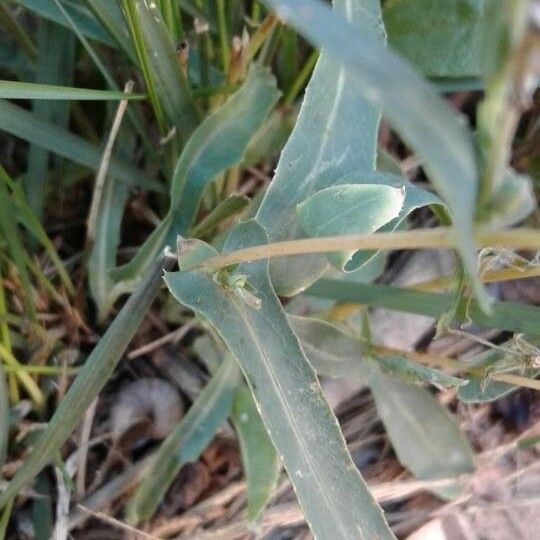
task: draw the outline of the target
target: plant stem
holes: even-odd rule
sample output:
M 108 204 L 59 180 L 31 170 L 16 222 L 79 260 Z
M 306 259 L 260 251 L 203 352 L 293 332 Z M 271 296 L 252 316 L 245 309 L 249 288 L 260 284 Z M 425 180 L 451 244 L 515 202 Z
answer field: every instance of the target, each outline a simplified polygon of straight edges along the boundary
M 454 359 L 428 353 L 421 353 L 414 351 L 409 351 L 378 345 L 372 345 L 371 350 L 376 354 L 380 356 L 401 356 L 418 363 L 428 365 L 465 372 L 472 375 L 483 376 L 483 370 L 476 368 L 469 367 Z M 516 375 L 508 374 L 499 374 L 495 373 L 489 375 L 489 379 L 518 386 L 528 387 L 536 390 L 540 390 L 540 381 Z
M 243 262 L 281 256 L 332 252 L 352 250 L 383 250 L 433 248 L 454 248 L 454 238 L 453 229 L 448 227 L 439 227 L 427 230 L 416 230 L 387 233 L 381 233 L 314 238 L 277 242 L 243 249 L 213 257 L 201 263 L 205 268 L 216 269 Z M 500 246 L 524 249 L 540 249 L 540 230 L 523 228 L 498 231 L 479 231 L 476 235 L 476 241 L 479 246 Z
M 540 277 L 540 265 L 539 267 L 523 268 L 507 268 L 485 272 L 480 278 L 483 283 L 494 283 L 504 281 L 516 280 L 536 277 Z M 423 291 L 429 291 L 438 290 L 453 285 L 458 277 L 452 274 L 443 276 L 429 280 L 411 284 L 410 288 Z

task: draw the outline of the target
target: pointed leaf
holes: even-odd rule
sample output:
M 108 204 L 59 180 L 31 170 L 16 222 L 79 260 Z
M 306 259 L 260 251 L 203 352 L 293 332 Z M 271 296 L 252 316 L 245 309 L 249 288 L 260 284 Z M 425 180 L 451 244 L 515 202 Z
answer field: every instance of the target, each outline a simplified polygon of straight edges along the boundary
M 113 275 L 116 280 L 132 280 L 137 278 L 164 245 L 175 245 L 177 234 L 185 236 L 192 224 L 197 212 L 201 196 L 205 188 L 219 173 L 240 162 L 251 137 L 262 124 L 279 96 L 274 77 L 265 68 L 253 66 L 241 88 L 226 101 L 222 106 L 211 114 L 199 125 L 186 145 L 176 165 L 171 188 L 171 209 L 166 217 L 141 248 L 130 263 L 114 271 Z
M 382 374 L 375 368 L 372 373 L 369 384 L 374 397 L 378 413 L 384 423 L 386 430 L 401 463 L 406 467 L 419 479 L 429 480 L 458 478 L 462 475 L 471 473 L 474 469 L 474 464 L 472 450 L 454 420 L 448 412 L 428 390 L 403 383 Z M 460 493 L 459 483 L 434 489 L 440 496 L 452 498 Z
M 251 522 L 255 522 L 268 502 L 276 486 L 279 476 L 281 465 L 280 459 L 268 434 L 250 392 L 247 388 L 240 388 L 236 393 L 231 415 L 232 420 L 239 437 L 243 465 L 247 483 L 248 513 L 248 518 Z
M 46 84 L 28 83 L 24 82 L 0 80 L 0 98 L 17 99 L 34 99 L 57 100 L 120 100 L 124 99 L 129 100 L 138 100 L 145 99 L 144 94 L 127 94 L 122 92 L 69 87 Z
M 0 129 L 35 144 L 82 165 L 95 169 L 99 167 L 101 155 L 101 150 L 84 139 L 41 119 L 22 108 L 7 101 L 0 100 L 0 115 L 3 121 L 0 125 Z M 112 174 L 129 185 L 137 185 L 147 189 L 160 192 L 164 191 L 163 185 L 157 181 L 149 179 L 146 175 L 131 165 L 120 161 L 113 157 L 110 162 L 109 168 Z

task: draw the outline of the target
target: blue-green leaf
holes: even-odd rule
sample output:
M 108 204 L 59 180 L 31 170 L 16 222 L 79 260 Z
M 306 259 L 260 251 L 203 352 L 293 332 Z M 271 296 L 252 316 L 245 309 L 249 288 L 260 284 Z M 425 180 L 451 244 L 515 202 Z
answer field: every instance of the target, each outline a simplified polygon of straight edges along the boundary
M 247 485 L 248 511 L 248 519 L 253 522 L 257 520 L 270 498 L 277 483 L 281 465 L 279 457 L 268 434 L 249 390 L 245 387 L 237 390 L 232 409 L 231 418 L 239 437 L 243 464 Z
M 89 10 L 83 6 L 75 4 L 72 2 L 62 2 L 63 6 L 86 37 L 90 38 L 112 47 L 116 46 L 114 42 Z M 44 18 L 69 28 L 69 26 L 61 12 L 53 0 L 13 0 L 17 3 L 33 11 L 40 16 Z
M 355 26 L 323 3 L 316 0 L 266 0 L 267 4 L 277 9 L 279 14 L 311 41 L 333 58 L 333 62 L 347 67 L 352 77 L 350 85 L 355 91 L 360 91 L 371 104 L 381 107 L 383 114 L 404 139 L 418 154 L 429 177 L 448 206 L 454 223 L 456 243 L 465 267 L 472 278 L 473 286 L 482 309 L 489 309 L 489 299 L 480 281 L 476 276 L 476 259 L 473 228 L 478 177 L 471 135 L 459 117 L 425 81 L 421 80 L 410 66 L 385 49 L 373 28 L 373 14 L 368 15 L 359 7 L 363 15 Z M 358 140 L 358 135 L 351 134 L 346 144 L 332 146 L 332 154 L 322 165 L 331 165 L 351 154 L 350 141 Z M 298 150 L 288 161 L 290 167 L 305 150 Z M 319 119 L 318 126 L 311 128 L 327 135 L 333 131 L 321 128 Z M 357 123 L 347 118 L 342 124 L 357 129 Z M 319 110 L 325 101 L 323 97 L 316 104 Z M 264 225 L 275 216 L 265 215 Z M 348 1 L 349 9 L 358 4 Z M 319 113 L 318 118 L 327 118 Z
M 353 539 L 394 538 L 374 500 L 351 459 L 335 418 L 324 398 L 314 371 L 306 359 L 270 283 L 267 261 L 240 264 L 230 278 L 229 283 L 246 282 L 260 302 L 259 308 L 253 306 L 238 290 L 221 284 L 206 273 L 182 271 L 165 275 L 166 283 L 177 300 L 209 321 L 241 364 L 269 434 L 282 458 L 310 526 L 317 537 L 348 540 Z M 268 242 L 263 230 L 254 220 L 238 225 L 230 235 L 225 246 L 227 251 Z
M 296 206 L 321 189 L 340 184 L 357 182 L 375 169 L 376 144 L 380 113 L 378 107 L 369 105 L 364 99 L 350 72 L 337 62 L 323 49 L 305 93 L 304 100 L 295 127 L 281 155 L 274 178 L 267 191 L 257 214 L 257 219 L 265 228 L 272 242 L 303 236 L 296 217 Z M 299 257 L 276 258 L 271 261 L 271 279 L 279 294 L 293 295 L 312 283 L 325 272 L 328 263 L 323 255 L 312 255 Z M 344 16 L 352 23 L 358 32 L 366 25 L 378 31 L 382 39 L 379 4 L 378 0 L 334 0 L 335 11 Z M 300 5 L 293 9 L 303 9 Z
M 174 245 L 178 234 L 185 236 L 193 223 L 204 188 L 221 172 L 240 162 L 250 139 L 260 126 L 279 97 L 274 78 L 265 68 L 253 66 L 241 88 L 218 109 L 207 117 L 195 131 L 185 147 L 176 165 L 171 188 L 171 204 L 170 211 L 158 227 L 147 240 L 130 263 L 114 271 L 113 275 L 116 280 L 136 280 L 163 246 L 167 244 Z
M 468 474 L 474 470 L 474 464 L 472 450 L 458 426 L 448 412 L 428 390 L 404 383 L 382 374 L 375 368 L 370 376 L 369 385 L 374 397 L 378 413 L 382 420 L 400 462 L 418 478 L 423 480 L 456 479 L 455 484 L 433 489 L 436 493 L 446 498 L 453 498 L 461 492 L 458 480 L 461 475 Z

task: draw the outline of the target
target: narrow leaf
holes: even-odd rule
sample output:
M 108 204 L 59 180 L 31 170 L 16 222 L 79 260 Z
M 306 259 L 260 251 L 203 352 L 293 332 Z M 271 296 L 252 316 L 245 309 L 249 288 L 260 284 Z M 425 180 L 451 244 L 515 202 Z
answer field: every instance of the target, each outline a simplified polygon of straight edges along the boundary
M 436 318 L 450 310 L 455 303 L 455 297 L 450 294 L 443 294 L 423 292 L 390 286 L 360 283 L 330 279 L 322 279 L 305 291 L 309 295 L 325 298 L 331 298 L 338 301 L 359 303 L 381 308 L 424 315 Z M 460 322 L 472 322 L 482 327 L 503 329 L 537 336 L 540 335 L 540 307 L 508 302 L 493 302 L 491 315 L 486 315 L 475 301 L 472 299 L 465 315 L 458 315 Z
M 317 537 L 348 540 L 352 539 L 393 538 L 380 510 L 350 458 L 336 420 L 324 398 L 314 371 L 308 363 L 271 286 L 266 261 L 240 264 L 236 271 L 238 277 L 244 276 L 260 302 L 259 309 L 251 306 L 240 293 L 220 285 L 209 275 L 199 272 L 179 272 L 166 274 L 166 283 L 177 300 L 208 320 L 220 335 L 240 363 L 250 386 L 269 434 L 282 458 L 310 526 Z M 237 226 L 227 239 L 226 251 L 268 242 L 264 231 L 254 220 Z
M 93 15 L 84 6 L 78 5 L 72 2 L 63 2 L 63 6 L 86 37 L 90 38 L 112 47 L 116 45 Z M 69 27 L 61 12 L 52 0 L 14 0 L 17 4 L 21 5 L 34 12 L 38 15 L 46 19 L 67 27 Z
M 186 415 L 161 445 L 134 497 L 128 506 L 128 521 L 133 525 L 150 519 L 168 488 L 183 465 L 196 460 L 214 436 L 217 429 L 228 417 L 236 388 L 239 382 L 239 371 L 235 361 L 228 357 L 223 363 L 207 385 L 197 397 Z
M 97 320 L 103 323 L 111 307 L 111 290 L 114 284 L 109 275 L 110 270 L 115 267 L 117 250 L 120 239 L 120 228 L 125 205 L 129 192 L 125 184 L 117 181 L 113 178 L 108 178 L 96 222 L 95 238 L 88 262 L 88 274 L 90 291 L 98 309 Z
M 473 285 L 482 309 L 489 309 L 489 300 L 480 282 L 476 277 L 476 261 L 473 231 L 473 221 L 478 179 L 471 135 L 459 118 L 428 84 L 419 78 L 411 67 L 385 48 L 363 16 L 356 27 L 318 0 L 266 0 L 266 3 L 277 9 L 282 16 L 308 39 L 332 56 L 334 61 L 347 66 L 354 78 L 350 85 L 361 92 L 369 102 L 382 108 L 384 115 L 410 146 L 421 156 L 424 166 L 440 195 L 448 205 L 453 219 L 458 247 L 465 266 L 473 281 Z M 348 142 L 340 146 L 341 156 L 346 154 L 351 141 L 358 138 L 351 135 Z M 348 118 L 345 125 L 357 126 Z M 399 92 L 396 91 L 396 81 L 399 81 Z
M 0 80 L 0 98 L 9 99 L 35 99 L 58 100 L 119 100 L 123 99 L 132 100 L 141 100 L 146 98 L 143 94 L 126 94 L 122 92 L 79 88 L 75 88 L 67 86 L 61 86 L 13 81 Z
M 118 363 L 160 288 L 163 269 L 172 267 L 172 261 L 162 256 L 156 262 L 135 293 L 131 296 L 95 347 L 59 405 L 50 421 L 35 443 L 31 452 L 8 485 L 0 495 L 0 508 L 5 507 L 18 492 L 29 484 L 42 469 L 56 458 L 60 448 L 77 426 L 88 407 L 104 386 Z
M 197 113 L 185 74 L 181 70 L 175 54 L 175 46 L 162 19 L 161 11 L 157 2 L 147 2 L 143 0 L 123 0 L 124 11 L 127 17 L 138 58 L 148 90 L 149 97 L 153 105 L 163 135 L 167 135 L 172 128 L 176 128 L 176 133 L 181 141 L 186 141 L 195 128 L 198 122 Z
M 483 30 L 488 21 L 489 5 L 494 5 L 498 0 L 399 0 L 392 0 L 385 4 L 383 14 L 388 33 L 390 46 L 397 51 L 418 68 L 424 75 L 432 77 L 468 77 L 481 76 L 484 71 Z
M 262 124 L 279 96 L 273 76 L 265 68 L 253 66 L 241 88 L 218 109 L 207 117 L 198 127 L 186 145 L 176 165 L 171 188 L 171 207 L 168 214 L 138 252 L 130 263 L 114 271 L 113 275 L 116 280 L 133 280 L 137 278 L 159 250 L 166 244 L 175 245 L 177 235 L 185 236 L 193 223 L 204 188 L 212 181 L 217 174 L 240 162 L 251 137 Z
M 33 114 L 18 106 L 0 99 L 0 115 L 3 120 L 0 129 L 51 151 L 75 162 L 96 170 L 100 164 L 101 150 L 84 139 L 70 132 L 64 130 L 48 122 L 42 120 Z M 110 164 L 110 172 L 129 185 L 136 185 L 151 190 L 163 192 L 164 188 L 161 183 L 147 178 L 145 174 L 134 167 L 112 157 Z
M 10 417 L 9 410 L 8 391 L 4 371 L 0 363 L 0 468 L 4 464 L 7 451 L 7 445 L 8 445 Z
M 403 382 L 411 384 L 421 384 L 426 383 L 431 384 L 439 388 L 444 388 L 461 387 L 468 384 L 469 381 L 449 375 L 440 370 L 421 365 L 406 358 L 398 357 L 385 357 L 377 360 L 381 371 L 386 375 L 392 376 L 399 379 Z
M 117 1 L 105 0 L 86 0 L 86 2 L 96 18 L 119 46 L 134 63 L 136 63 L 136 56 L 129 30 L 122 12 Z
M 248 513 L 248 518 L 251 522 L 255 522 L 268 502 L 276 486 L 279 475 L 281 462 L 278 455 L 262 421 L 250 391 L 246 388 L 240 388 L 236 393 L 231 415 L 232 420 L 239 437 L 243 465 L 247 483 Z

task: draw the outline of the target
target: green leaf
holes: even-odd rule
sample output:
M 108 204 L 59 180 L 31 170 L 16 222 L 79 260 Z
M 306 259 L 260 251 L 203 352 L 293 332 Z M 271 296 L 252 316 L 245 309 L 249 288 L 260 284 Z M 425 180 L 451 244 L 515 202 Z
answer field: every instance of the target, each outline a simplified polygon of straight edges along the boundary
M 149 98 L 153 106 L 163 136 L 167 136 L 173 127 L 180 141 L 186 141 L 198 124 L 198 114 L 188 84 L 186 77 L 180 68 L 175 52 L 175 46 L 162 19 L 162 15 L 158 3 L 141 0 L 121 0 L 127 18 L 140 65 L 147 87 Z
M 56 100 L 75 100 L 79 101 L 84 100 L 140 100 L 145 99 L 145 94 L 127 94 L 122 92 L 79 88 L 75 88 L 67 86 L 61 86 L 13 81 L 0 80 L 0 98 L 9 99 L 33 99 Z
M 117 247 L 120 241 L 120 232 L 123 213 L 129 192 L 125 184 L 110 177 L 107 179 L 96 223 L 95 239 L 88 262 L 88 275 L 90 292 L 97 307 L 97 318 L 99 323 L 103 323 L 111 307 L 112 294 L 110 294 L 114 283 L 109 274 L 110 270 L 114 268 L 116 264 Z
M 400 357 L 384 357 L 377 360 L 381 371 L 386 375 L 392 376 L 399 379 L 403 382 L 411 384 L 419 384 L 428 383 L 440 388 L 462 387 L 468 384 L 468 380 L 463 379 L 449 375 L 440 370 L 421 365 L 406 358 Z
M 9 408 L 8 391 L 4 371 L 0 363 L 0 468 L 4 464 L 6 455 L 9 435 L 9 418 L 10 420 Z
M 87 409 L 106 383 L 120 360 L 161 286 L 163 268 L 171 268 L 172 261 L 162 256 L 155 263 L 135 293 L 130 297 L 91 353 L 56 410 L 53 416 L 33 446 L 32 451 L 6 488 L 0 495 L 0 508 L 4 508 L 20 490 L 28 485 L 45 466 L 55 460 L 61 447 L 80 422 Z
M 75 64 L 75 40 L 73 34 L 68 30 L 56 24 L 45 19 L 37 19 L 37 49 L 35 83 L 61 85 L 72 85 L 73 81 Z M 51 163 L 55 172 L 62 172 L 63 159 L 55 155 L 51 161 L 49 151 L 32 143 L 29 148 L 27 168 L 23 178 L 23 186 L 30 206 L 38 219 L 41 219 L 47 191 L 46 180 Z M 44 121 L 54 124 L 59 128 L 64 129 L 68 128 L 70 113 L 70 104 L 62 101 L 43 101 L 37 100 L 32 103 L 32 112 Z
M 317 537 L 348 540 L 352 538 L 393 538 L 379 508 L 350 458 L 336 420 L 324 398 L 315 374 L 304 355 L 270 283 L 267 261 L 240 264 L 232 276 L 246 280 L 254 294 L 260 299 L 260 309 L 254 308 L 233 290 L 220 285 L 212 276 L 201 272 L 180 272 L 166 274 L 166 283 L 177 300 L 207 320 L 217 331 L 240 363 L 253 394 L 268 432 L 282 458 L 310 526 Z M 227 251 L 268 242 L 263 230 L 254 220 L 239 225 L 231 232 L 226 245 Z
M 280 152 L 290 135 L 296 119 L 296 111 L 292 111 L 288 109 L 281 108 L 273 111 L 265 122 L 252 138 L 246 150 L 242 165 L 244 167 L 254 166 L 264 161 L 270 160 Z
M 165 244 L 175 245 L 177 235 L 186 235 L 194 221 L 204 189 L 219 173 L 240 162 L 247 145 L 253 135 L 262 124 L 279 96 L 273 76 L 265 68 L 253 66 L 241 88 L 224 103 L 221 107 L 205 118 L 196 130 L 184 148 L 176 166 L 171 187 L 171 207 L 168 214 L 129 263 L 113 271 L 113 277 L 118 280 L 135 280 Z
M 86 2 L 96 18 L 119 46 L 133 62 L 136 63 L 136 55 L 126 22 L 117 0 L 86 0 Z
M 526 175 L 519 174 L 512 169 L 508 169 L 504 176 L 501 185 L 482 209 L 482 214 L 479 218 L 483 225 L 495 229 L 508 228 L 521 222 L 537 209 L 537 201 L 531 178 Z
M 483 72 L 484 53 L 483 48 L 483 30 L 488 21 L 489 6 L 499 2 L 499 0 L 391 0 L 385 4 L 383 14 L 389 37 L 389 42 L 392 47 L 418 68 L 424 75 L 432 77 L 466 77 L 481 76 Z
M 255 65 L 250 69 L 242 87 L 221 107 L 206 118 L 190 139 L 176 166 L 171 187 L 171 205 L 174 216 L 174 228 L 176 233 L 181 234 L 185 233 L 193 222 L 203 190 L 207 183 L 219 173 L 240 162 L 247 146 L 253 135 L 261 126 L 280 95 L 276 87 L 275 79 L 267 69 Z
M 243 465 L 247 483 L 248 513 L 248 518 L 251 522 L 255 522 L 268 502 L 276 486 L 281 466 L 280 460 L 272 442 L 269 437 L 250 392 L 247 388 L 239 388 L 236 393 L 232 409 L 231 418 L 239 437 Z
M 337 327 L 327 322 L 313 318 L 288 315 L 288 320 L 299 340 L 306 356 L 318 375 L 340 378 L 356 377 L 368 382 L 372 360 L 364 358 L 364 351 L 361 342 L 357 339 L 348 335 Z M 396 377 L 405 382 L 416 384 L 427 383 L 446 388 L 466 385 L 468 381 L 447 374 L 439 370 L 420 365 L 405 358 L 385 358 L 377 358 L 378 367 L 386 375 Z
M 400 462 L 418 478 L 424 480 L 451 479 L 470 473 L 474 470 L 473 452 L 451 415 L 428 390 L 403 383 L 382 374 L 375 368 L 370 378 L 369 385 L 374 397 L 378 413 L 382 420 Z M 456 484 L 433 489 L 439 495 L 446 498 L 453 498 L 461 492 L 458 482 Z
M 342 184 L 344 185 L 330 187 L 319 191 L 297 206 L 298 221 L 302 229 L 311 237 L 336 236 L 350 234 L 366 234 L 373 233 L 392 220 L 398 217 L 401 211 L 405 197 L 405 190 L 384 185 L 358 184 Z M 347 264 L 351 259 L 355 250 L 342 253 L 331 253 L 327 254 L 328 259 L 339 269 L 344 270 Z
M 112 47 L 116 45 L 93 15 L 84 6 L 70 2 L 62 2 L 63 6 L 86 37 L 90 38 Z M 61 12 L 52 0 L 12 0 L 16 3 L 23 6 L 44 18 L 69 28 L 68 24 L 63 16 Z
M 265 228 L 272 242 L 302 237 L 296 215 L 296 206 L 321 189 L 340 184 L 356 182 L 374 170 L 380 111 L 364 100 L 349 71 L 337 62 L 323 49 L 306 90 L 303 104 L 291 136 L 282 152 L 275 174 L 257 213 L 257 219 Z M 271 274 L 272 282 L 280 294 L 292 296 L 320 277 L 328 267 L 328 261 L 321 254 L 298 257 L 276 258 L 271 261 Z M 357 32 L 366 24 L 373 28 L 378 28 L 380 11 L 378 0 L 363 0 L 357 3 L 350 0 L 335 0 L 333 9 L 346 17 L 355 27 Z
M 318 375 L 336 378 L 356 377 L 367 381 L 369 370 L 363 360 L 363 349 L 361 343 L 329 323 L 318 319 L 291 315 L 287 316 L 290 325 L 298 339 L 306 356 Z
M 239 372 L 236 362 L 229 357 L 225 359 L 220 367 L 210 381 L 197 397 L 186 415 L 160 446 L 158 451 L 128 507 L 128 522 L 136 525 L 151 518 L 163 496 L 179 471 L 184 464 L 195 461 L 213 438 L 217 429 L 228 417 L 239 380 Z
M 41 119 L 35 115 L 18 106 L 0 99 L 0 115 L 3 120 L 0 129 L 5 131 L 82 165 L 96 170 L 99 166 L 101 155 L 101 149 L 78 136 Z M 123 182 L 163 193 L 164 187 L 160 182 L 148 179 L 146 175 L 131 165 L 120 161 L 113 157 L 110 162 L 109 168 L 110 172 Z
M 27 254 L 18 229 L 17 219 L 6 184 L 0 180 L 0 238 L 7 248 L 10 258 L 16 269 L 22 287 L 25 315 L 30 317 L 34 322 L 36 319 L 36 309 L 34 299 L 34 292 L 27 263 Z M 0 164 L 0 177 L 4 177 L 8 175 Z
M 190 232 L 190 236 L 201 237 L 209 233 L 219 224 L 223 221 L 242 211 L 249 205 L 250 199 L 244 195 L 232 194 L 222 201 L 213 209 L 199 222 L 194 226 Z
M 390 286 L 360 283 L 330 279 L 323 279 L 307 289 L 306 294 L 318 297 L 329 298 L 343 302 L 353 302 L 381 308 L 424 315 L 437 318 L 451 309 L 455 302 L 455 295 L 423 292 Z M 486 315 L 475 301 L 471 300 L 466 314 L 457 314 L 460 322 L 471 322 L 486 328 L 495 328 L 528 334 L 535 336 L 540 335 L 540 307 L 508 302 L 493 302 L 492 315 Z
M 58 254 L 54 245 L 43 228 L 41 223 L 29 206 L 24 195 L 21 185 L 10 178 L 7 174 L 4 169 L 0 168 L 0 182 L 2 182 L 11 189 L 12 195 L 17 211 L 17 216 L 21 223 L 34 238 L 45 250 L 68 292 L 74 294 L 74 287 L 72 282 L 61 259 Z
M 315 0 L 266 0 L 266 3 L 278 9 L 281 16 L 307 38 L 333 57 L 333 62 L 346 66 L 353 77 L 350 84 L 354 91 L 361 91 L 367 100 L 374 105 L 381 107 L 386 118 L 410 146 L 418 153 L 431 180 L 450 210 L 454 224 L 457 246 L 481 306 L 484 310 L 489 308 L 489 299 L 481 283 L 476 276 L 476 261 L 473 228 L 478 177 L 471 135 L 458 116 L 427 83 L 419 78 L 411 67 L 385 48 L 373 30 L 373 17 L 367 17 L 364 9 L 358 10 L 363 14 L 355 27 L 324 4 Z M 326 161 L 330 163 L 351 153 L 350 142 L 360 136 L 351 134 L 346 141 L 333 147 L 339 149 L 339 155 L 330 155 Z M 317 123 L 312 129 L 326 134 L 328 129 L 321 129 L 320 118 L 328 118 L 319 112 Z M 356 128 L 358 123 L 347 117 L 342 124 Z M 299 149 L 289 160 L 289 164 L 298 159 L 298 155 L 307 153 Z M 323 101 L 322 97 L 316 102 L 318 111 Z M 276 209 L 271 219 L 278 214 Z

